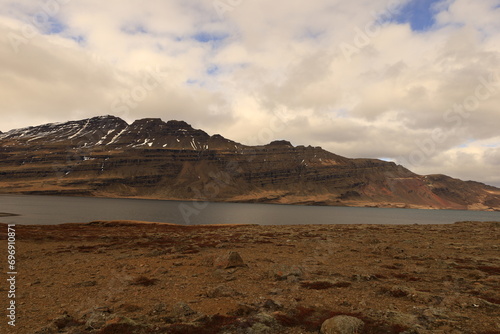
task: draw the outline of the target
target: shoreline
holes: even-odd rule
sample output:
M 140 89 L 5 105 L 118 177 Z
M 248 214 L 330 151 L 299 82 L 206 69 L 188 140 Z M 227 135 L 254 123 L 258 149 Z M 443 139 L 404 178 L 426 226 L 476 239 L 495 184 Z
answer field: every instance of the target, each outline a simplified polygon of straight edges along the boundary
M 59 197 L 88 198 L 115 199 L 151 200 L 156 201 L 178 202 L 207 203 L 223 203 L 246 204 L 254 204 L 302 206 L 323 207 L 343 207 L 362 208 L 403 209 L 426 210 L 441 210 L 464 211 L 493 212 L 500 212 L 500 209 L 471 207 L 473 208 L 439 208 L 430 206 L 418 205 L 403 203 L 388 203 L 366 202 L 343 202 L 328 204 L 323 201 L 308 201 L 306 200 L 294 202 L 275 202 L 274 199 L 251 199 L 247 200 L 231 199 L 224 199 L 220 200 L 214 199 L 207 200 L 201 199 L 164 198 L 141 196 L 118 196 L 94 195 L 54 193 L 40 193 L 36 192 L 30 193 L 7 193 L 3 192 L 0 196 L 36 196 Z
M 20 214 L 8 213 L 0 212 L 0 218 L 7 217 L 21 216 Z

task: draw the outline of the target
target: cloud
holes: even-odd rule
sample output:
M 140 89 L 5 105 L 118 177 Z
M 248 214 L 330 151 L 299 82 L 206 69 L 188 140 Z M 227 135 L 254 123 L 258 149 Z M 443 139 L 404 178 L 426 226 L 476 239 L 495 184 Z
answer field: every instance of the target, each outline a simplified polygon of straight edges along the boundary
M 379 157 L 408 162 L 410 168 L 420 173 L 443 173 L 498 185 L 498 125 L 500 121 L 500 86 L 497 79 L 500 72 L 500 10 L 498 0 L 472 2 L 465 0 L 426 1 L 428 8 L 413 7 L 416 1 L 318 0 L 303 2 L 251 0 L 147 1 L 48 0 L 42 3 L 21 0 L 3 2 L 0 6 L 0 35 L 9 37 L 0 41 L 0 130 L 104 114 L 114 114 L 130 121 L 144 117 L 185 120 L 194 126 L 248 144 L 263 144 L 274 139 L 286 139 L 298 144 L 319 146 L 347 157 Z

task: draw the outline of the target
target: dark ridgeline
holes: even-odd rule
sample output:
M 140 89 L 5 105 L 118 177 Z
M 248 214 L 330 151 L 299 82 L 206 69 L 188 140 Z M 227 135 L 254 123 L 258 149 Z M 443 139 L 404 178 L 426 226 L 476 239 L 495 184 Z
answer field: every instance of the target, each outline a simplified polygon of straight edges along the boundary
M 420 176 L 394 163 L 373 159 L 349 159 L 326 151 L 319 147 L 295 146 L 283 140 L 260 146 L 246 146 L 217 135 L 210 136 L 202 130 L 194 129 L 184 121 L 163 121 L 157 118 L 140 119 L 130 124 L 115 116 L 102 116 L 88 119 L 19 129 L 0 134 L 0 188 L 2 193 L 45 194 L 60 194 L 113 197 L 137 197 L 167 199 L 197 199 L 217 201 L 366 206 L 500 210 L 500 189 L 471 181 L 466 182 L 441 175 Z

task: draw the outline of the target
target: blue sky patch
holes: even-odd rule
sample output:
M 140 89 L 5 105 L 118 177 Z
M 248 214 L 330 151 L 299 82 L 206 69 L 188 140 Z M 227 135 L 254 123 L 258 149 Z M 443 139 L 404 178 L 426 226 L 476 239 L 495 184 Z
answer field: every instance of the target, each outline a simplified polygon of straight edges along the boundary
M 131 35 L 142 34 L 146 34 L 148 33 L 147 28 L 142 25 L 139 24 L 135 25 L 129 25 L 122 27 L 121 31 L 122 31 L 127 34 Z
M 66 26 L 61 22 L 52 17 L 50 17 L 47 22 L 47 29 L 48 29 L 47 33 L 50 34 L 58 34 L 62 32 L 66 29 Z
M 432 27 L 435 23 L 435 14 L 434 5 L 438 3 L 443 2 L 443 0 L 410 0 L 406 5 L 401 8 L 396 15 L 391 18 L 391 21 L 403 24 L 410 23 L 412 30 L 417 31 L 425 31 Z
M 466 142 L 458 146 L 460 148 L 465 148 L 470 147 L 468 146 L 476 141 L 477 140 L 473 139 L 468 139 Z
M 194 79 L 188 79 L 185 83 L 190 86 L 195 85 L 196 85 L 200 82 L 198 80 Z
M 76 35 L 78 36 L 72 36 L 68 37 L 70 38 L 76 42 L 80 45 L 82 45 L 86 43 L 86 39 L 85 37 L 81 35 Z
M 323 30 L 315 30 L 311 28 L 305 28 L 301 33 L 299 37 L 299 39 L 303 39 L 316 40 L 320 39 L 325 33 L 325 31 Z
M 226 34 L 214 34 L 206 32 L 199 32 L 192 37 L 198 42 L 203 43 L 218 42 L 222 41 L 228 37 L 228 35 Z
M 499 143 L 484 144 L 480 145 L 483 147 L 494 148 L 500 148 L 500 141 Z
M 214 75 L 218 74 L 218 73 L 220 70 L 218 66 L 214 64 L 211 65 L 207 68 L 206 73 L 209 75 Z

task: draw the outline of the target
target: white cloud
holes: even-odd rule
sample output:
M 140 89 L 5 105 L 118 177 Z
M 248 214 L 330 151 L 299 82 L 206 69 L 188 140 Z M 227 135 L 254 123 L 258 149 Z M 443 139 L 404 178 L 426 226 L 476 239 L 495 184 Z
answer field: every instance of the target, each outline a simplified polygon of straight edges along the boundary
M 420 173 L 443 173 L 500 185 L 496 170 L 498 166 L 498 125 L 500 121 L 500 87 L 491 76 L 500 74 L 500 9 L 498 0 L 472 2 L 465 0 L 445 0 L 437 6 L 437 23 L 430 31 L 412 32 L 410 25 L 376 21 L 381 17 L 386 18 L 408 1 L 367 1 L 315 0 L 306 2 L 243 0 L 239 2 L 203 0 L 142 1 L 50 0 L 39 2 L 20 0 L 0 3 L 0 35 L 19 38 L 0 40 L 0 130 L 102 114 L 115 114 L 129 121 L 144 117 L 161 117 L 165 119 L 183 119 L 211 133 L 220 133 L 229 138 L 249 144 L 264 144 L 265 140 L 288 139 L 294 143 L 318 146 L 349 157 L 378 157 L 409 160 L 412 153 L 426 151 L 421 162 L 409 167 Z M 149 89 L 143 85 L 151 74 L 158 72 L 162 82 Z M 213 6 L 217 3 L 226 3 L 225 13 L 219 13 Z M 453 108 L 464 103 L 471 111 Z M 52 16 L 43 17 L 44 7 Z M 471 140 L 480 144 L 465 147 Z M 429 142 L 438 133 L 441 139 Z

